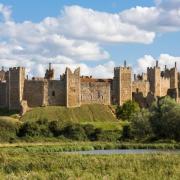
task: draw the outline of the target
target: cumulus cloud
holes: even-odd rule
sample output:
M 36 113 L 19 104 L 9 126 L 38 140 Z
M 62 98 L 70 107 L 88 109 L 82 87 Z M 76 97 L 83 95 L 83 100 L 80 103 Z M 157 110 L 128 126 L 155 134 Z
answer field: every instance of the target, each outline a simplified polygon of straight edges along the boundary
M 62 12 L 63 16 L 58 20 L 61 22 L 62 30 L 65 33 L 69 35 L 81 38 L 91 39 L 108 42 L 132 42 L 147 43 L 151 43 L 155 37 L 155 33 L 153 32 L 143 30 L 134 25 L 121 20 L 120 16 L 117 14 L 113 14 L 102 12 L 95 11 L 91 9 L 81 8 L 83 7 L 77 6 L 71 6 L 69 7 L 65 7 L 64 11 Z
M 158 32 L 180 31 L 180 1 L 178 0 L 166 0 L 162 1 L 156 1 L 157 6 L 153 7 L 144 7 L 138 6 L 124 11 L 119 14 L 122 21 L 127 23 L 131 23 L 131 24 L 143 29 L 147 31 Z
M 2 20 L 5 21 L 9 21 L 11 18 L 11 8 L 8 6 L 6 6 L 2 4 L 0 4 L 0 12 L 2 15 Z
M 64 72 L 66 66 L 70 66 L 73 68 L 80 66 L 83 74 L 88 75 L 92 74 L 97 77 L 112 77 L 113 73 L 112 72 L 115 64 L 111 59 L 109 52 L 104 48 L 104 44 L 121 43 L 143 43 L 145 44 L 152 43 L 155 37 L 157 32 L 161 32 L 176 31 L 180 30 L 180 4 L 178 0 L 167 0 L 163 1 L 158 1 L 157 5 L 153 7 L 140 7 L 140 6 L 117 13 L 110 13 L 102 12 L 77 6 L 66 6 L 57 17 L 47 17 L 37 23 L 26 21 L 19 23 L 14 21 L 11 17 L 11 8 L 0 3 L 0 14 L 3 16 L 0 19 L 0 64 L 7 67 L 14 66 L 24 66 L 27 68 L 27 72 L 32 76 L 37 75 L 43 76 L 48 62 L 52 62 L 56 70 L 56 78 L 60 74 Z M 138 60 L 139 67 L 143 67 L 151 65 L 154 61 L 154 57 L 147 55 Z M 92 65 L 95 60 L 97 65 Z M 145 58 L 147 62 L 143 62 Z M 91 64 L 90 66 L 86 64 Z
M 176 57 L 168 54 L 159 54 L 161 55 L 157 58 L 155 58 L 150 55 L 146 55 L 143 57 L 138 59 L 137 61 L 137 65 L 135 69 L 135 73 L 139 73 L 148 71 L 147 70 L 147 67 L 154 67 L 156 63 L 157 60 L 158 62 L 158 64 L 163 71 L 164 68 L 166 64 L 167 66 L 167 68 L 171 68 L 175 66 L 175 62 L 177 63 L 177 67 L 180 72 L 180 57 Z

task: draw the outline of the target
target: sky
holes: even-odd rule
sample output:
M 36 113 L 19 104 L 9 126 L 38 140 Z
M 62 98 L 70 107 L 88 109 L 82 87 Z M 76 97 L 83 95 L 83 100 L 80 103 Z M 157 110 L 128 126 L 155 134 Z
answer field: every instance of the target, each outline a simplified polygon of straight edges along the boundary
M 7 69 L 12 66 L 22 66 L 26 67 L 26 71 L 29 76 L 44 76 L 45 69 L 48 67 L 48 63 L 51 62 L 54 69 L 56 78 L 63 74 L 67 66 L 73 70 L 80 66 L 82 75 L 92 75 L 98 78 L 112 78 L 114 67 L 122 65 L 124 60 L 127 60 L 127 64 L 133 67 L 134 73 L 146 72 L 147 66 L 154 66 L 156 60 L 159 60 L 159 64 L 163 70 L 165 63 L 170 69 L 177 61 L 179 71 L 180 69 L 180 0 L 106 0 L 102 1 L 98 0 L 33 0 L 29 1 L 19 0 L 0 0 L 0 66 L 3 66 Z

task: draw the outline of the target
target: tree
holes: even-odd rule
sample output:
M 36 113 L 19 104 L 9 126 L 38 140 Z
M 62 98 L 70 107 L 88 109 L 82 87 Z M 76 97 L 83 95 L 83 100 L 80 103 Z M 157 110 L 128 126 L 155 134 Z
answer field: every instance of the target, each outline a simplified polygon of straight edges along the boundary
M 134 101 L 128 100 L 130 101 L 125 102 L 122 106 L 118 106 L 116 110 L 116 115 L 118 119 L 129 120 L 130 120 L 130 117 L 134 114 L 132 113 L 136 113 L 136 112 L 140 111 L 140 109 L 139 104 Z
M 180 130 L 179 132 L 180 126 L 180 105 L 175 102 L 175 100 L 174 100 L 169 97 L 165 97 L 165 98 L 159 100 L 153 104 L 150 110 L 151 115 L 150 120 L 153 131 L 157 138 L 167 138 L 171 139 L 180 140 Z
M 134 113 L 131 117 L 131 125 L 130 123 L 131 127 L 131 133 L 134 138 L 141 139 L 143 138 L 152 136 L 153 132 L 152 134 L 152 129 L 150 121 L 150 112 L 146 109 L 142 109 L 141 111 Z

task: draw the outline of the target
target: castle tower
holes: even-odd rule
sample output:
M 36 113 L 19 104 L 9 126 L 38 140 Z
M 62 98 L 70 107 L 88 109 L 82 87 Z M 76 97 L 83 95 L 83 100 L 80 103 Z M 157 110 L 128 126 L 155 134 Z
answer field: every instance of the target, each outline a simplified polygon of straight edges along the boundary
M 131 67 L 127 67 L 126 65 L 126 61 L 124 61 L 124 67 L 118 67 L 114 68 L 114 72 L 113 87 L 113 101 L 115 104 L 122 105 L 127 101 L 130 100 L 132 100 L 132 71 Z
M 20 110 L 20 106 L 22 99 L 23 101 L 23 96 L 25 76 L 25 68 L 21 67 L 13 67 L 15 68 L 10 68 L 8 72 L 6 73 L 7 85 L 7 104 L 9 109 L 12 110 Z
M 5 74 L 4 67 L 2 67 L 2 69 L 0 71 L 0 81 L 4 81 L 5 79 Z
M 74 73 L 68 68 L 66 68 L 65 76 L 66 82 L 66 106 L 69 107 L 80 107 L 81 88 L 80 87 L 80 68 L 77 68 L 74 72 Z
M 45 75 L 45 79 L 52 80 L 54 79 L 54 69 L 52 69 L 51 64 L 50 62 L 49 65 L 49 69 L 47 69 Z
M 175 61 L 175 65 L 174 68 L 170 69 L 170 87 L 171 89 L 178 88 L 178 76 L 177 65 Z
M 155 96 L 159 96 L 160 98 L 161 94 L 161 71 L 159 66 L 158 65 L 158 61 L 156 61 L 156 65 L 153 69 L 152 67 L 148 68 L 147 69 L 147 77 L 150 84 L 150 90 Z

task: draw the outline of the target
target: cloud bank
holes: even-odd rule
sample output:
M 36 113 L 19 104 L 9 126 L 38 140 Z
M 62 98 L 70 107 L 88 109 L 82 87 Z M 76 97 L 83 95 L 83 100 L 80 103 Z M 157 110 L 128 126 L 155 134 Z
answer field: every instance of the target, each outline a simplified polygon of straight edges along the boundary
M 98 77 L 112 77 L 112 73 L 115 63 L 111 58 L 110 53 L 104 48 L 104 44 L 133 43 L 139 43 L 148 44 L 153 42 L 157 34 L 160 33 L 176 31 L 180 31 L 180 0 L 166 0 L 164 1 L 158 1 L 157 5 L 153 7 L 142 7 L 138 6 L 121 12 L 112 14 L 110 13 L 102 12 L 77 6 L 66 6 L 57 17 L 47 17 L 37 23 L 26 21 L 20 23 L 13 20 L 11 16 L 11 7 L 0 4 L 0 62 L 2 66 L 25 66 L 30 76 L 38 75 L 43 76 L 48 62 L 52 62 L 55 68 L 57 77 L 64 72 L 66 66 L 69 66 L 73 68 L 80 66 L 82 74 L 91 75 Z M 145 69 L 147 65 L 150 66 L 154 63 L 154 58 L 150 55 L 146 55 L 137 61 L 137 69 Z M 161 54 L 159 58 L 161 64 L 166 61 L 166 64 L 172 65 L 175 60 L 179 61 L 179 57 L 174 57 L 167 54 Z

